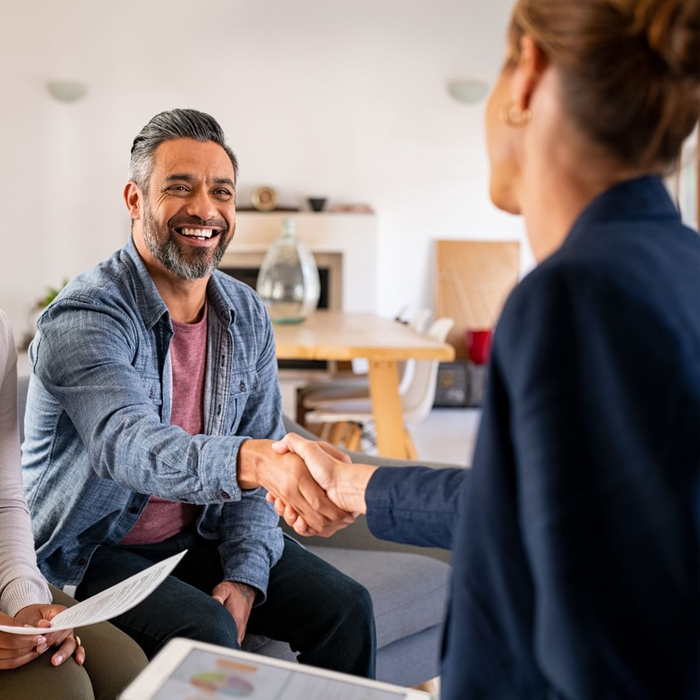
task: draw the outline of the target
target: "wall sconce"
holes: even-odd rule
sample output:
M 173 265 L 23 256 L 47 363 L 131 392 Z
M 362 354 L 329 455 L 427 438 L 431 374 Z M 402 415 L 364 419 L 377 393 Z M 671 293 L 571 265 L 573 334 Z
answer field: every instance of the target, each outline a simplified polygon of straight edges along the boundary
M 472 105 L 478 103 L 488 94 L 490 87 L 485 81 L 477 80 L 456 80 L 454 81 L 449 81 L 447 85 L 447 89 L 449 93 L 455 100 L 464 104 Z
M 81 81 L 59 80 L 47 81 L 46 86 L 48 91 L 51 96 L 58 101 L 67 103 L 71 103 L 79 100 L 87 94 L 88 88 L 87 84 Z

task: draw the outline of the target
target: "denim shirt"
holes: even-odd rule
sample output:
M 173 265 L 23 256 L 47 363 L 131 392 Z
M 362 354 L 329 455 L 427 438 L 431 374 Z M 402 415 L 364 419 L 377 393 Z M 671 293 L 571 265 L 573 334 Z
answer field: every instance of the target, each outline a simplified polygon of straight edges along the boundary
M 225 580 L 239 581 L 260 590 L 256 603 L 264 602 L 271 567 L 280 559 L 284 541 L 277 517 L 262 488 L 243 492 L 237 483 L 236 466 L 239 447 L 248 438 L 280 439 L 284 434 L 273 331 L 264 307 L 252 289 L 217 270 L 206 287 L 209 306 L 207 364 L 203 405 L 205 433 L 193 436 L 171 423 L 172 380 L 169 348 L 173 333 L 170 315 L 131 239 L 121 251 L 70 283 L 39 319 L 37 335 L 29 351 L 33 370 L 28 393 L 22 463 L 25 490 L 32 517 L 40 569 L 57 586 L 78 585 L 93 553 L 100 545 L 119 543 L 133 527 L 152 494 L 167 500 L 204 505 L 196 526 L 201 537 L 218 540 Z

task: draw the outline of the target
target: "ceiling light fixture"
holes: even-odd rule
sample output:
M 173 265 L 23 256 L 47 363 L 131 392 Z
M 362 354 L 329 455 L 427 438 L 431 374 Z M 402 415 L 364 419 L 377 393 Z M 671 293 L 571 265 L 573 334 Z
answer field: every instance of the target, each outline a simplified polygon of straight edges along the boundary
M 448 82 L 447 89 L 449 93 L 455 100 L 465 104 L 473 105 L 481 101 L 488 94 L 490 87 L 485 81 L 479 80 L 455 80 Z
M 49 93 L 53 98 L 61 102 L 69 103 L 74 102 L 79 100 L 87 94 L 88 88 L 87 84 L 81 81 L 61 80 L 47 81 L 46 87 Z

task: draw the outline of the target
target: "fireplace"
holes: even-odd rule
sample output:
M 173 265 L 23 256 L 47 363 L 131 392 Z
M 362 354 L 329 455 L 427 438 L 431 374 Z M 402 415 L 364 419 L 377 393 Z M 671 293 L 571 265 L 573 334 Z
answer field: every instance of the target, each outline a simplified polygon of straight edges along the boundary
M 223 272 L 246 284 L 255 290 L 260 268 L 250 267 L 220 267 L 219 269 Z M 329 279 L 331 271 L 327 268 L 318 268 L 320 282 L 320 293 L 318 307 L 320 309 L 329 309 Z
M 319 309 L 327 309 L 338 310 L 342 309 L 342 253 L 317 253 L 314 255 L 318 267 L 320 283 Z M 255 289 L 258 275 L 265 253 L 237 252 L 232 252 L 225 255 L 219 267 L 220 271 L 224 272 Z M 316 370 L 327 370 L 329 364 L 325 361 L 303 360 L 278 360 L 279 369 Z

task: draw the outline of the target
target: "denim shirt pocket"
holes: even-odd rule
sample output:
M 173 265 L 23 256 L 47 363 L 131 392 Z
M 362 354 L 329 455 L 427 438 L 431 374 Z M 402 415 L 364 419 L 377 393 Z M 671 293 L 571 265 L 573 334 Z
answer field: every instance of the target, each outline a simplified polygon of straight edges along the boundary
M 230 392 L 230 406 L 229 415 L 231 419 L 231 425 L 229 434 L 235 434 L 240 422 L 249 399 L 260 391 L 260 382 L 258 374 L 255 369 L 247 370 L 232 371 L 231 375 Z

